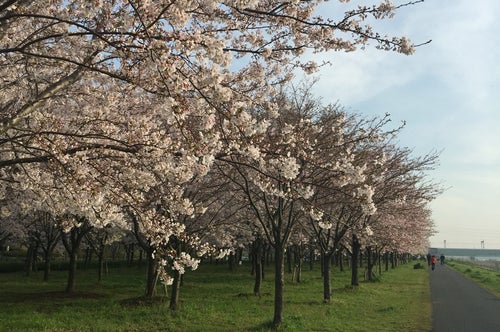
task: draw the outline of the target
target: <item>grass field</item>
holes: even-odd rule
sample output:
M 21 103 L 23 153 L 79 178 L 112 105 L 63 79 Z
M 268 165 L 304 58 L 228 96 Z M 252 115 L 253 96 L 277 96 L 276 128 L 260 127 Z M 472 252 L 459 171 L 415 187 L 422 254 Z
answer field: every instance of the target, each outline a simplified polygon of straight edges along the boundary
M 273 314 L 273 283 L 271 271 L 267 271 L 260 298 L 252 295 L 253 281 L 247 266 L 241 266 L 231 273 L 225 265 L 203 265 L 196 271 L 187 273 L 181 291 L 181 308 L 175 312 L 168 310 L 168 301 L 162 290 L 152 302 L 136 300 L 143 293 L 145 274 L 144 269 L 132 268 L 111 268 L 101 284 L 96 284 L 96 270 L 79 271 L 77 277 L 77 292 L 70 295 L 63 293 L 66 275 L 64 271 L 55 271 L 47 284 L 41 281 L 42 273 L 27 278 L 21 273 L 0 273 L 0 331 L 268 331 Z M 413 264 L 406 264 L 383 274 L 379 282 L 363 282 L 356 288 L 349 287 L 350 272 L 333 271 L 333 301 L 328 304 L 323 303 L 321 277 L 318 270 L 303 271 L 303 282 L 294 284 L 288 281 L 285 290 L 284 322 L 278 331 L 431 331 L 431 309 L 427 269 L 413 269 Z
M 446 263 L 451 267 L 464 275 L 468 278 L 480 285 L 484 288 L 495 294 L 496 296 L 500 297 L 500 271 L 495 271 L 495 270 L 482 267 L 475 265 L 470 262 L 465 262 L 453 260 Z

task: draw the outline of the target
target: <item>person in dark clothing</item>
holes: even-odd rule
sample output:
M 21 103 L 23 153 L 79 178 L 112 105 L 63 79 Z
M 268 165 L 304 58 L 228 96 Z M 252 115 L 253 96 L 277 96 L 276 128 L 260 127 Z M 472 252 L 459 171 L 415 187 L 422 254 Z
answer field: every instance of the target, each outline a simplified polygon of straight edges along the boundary
M 427 262 L 429 267 L 431 264 L 431 255 L 429 252 L 426 257 L 427 257 Z
M 443 265 L 444 265 L 445 261 L 445 256 L 442 254 L 441 253 L 440 260 L 440 264 Z

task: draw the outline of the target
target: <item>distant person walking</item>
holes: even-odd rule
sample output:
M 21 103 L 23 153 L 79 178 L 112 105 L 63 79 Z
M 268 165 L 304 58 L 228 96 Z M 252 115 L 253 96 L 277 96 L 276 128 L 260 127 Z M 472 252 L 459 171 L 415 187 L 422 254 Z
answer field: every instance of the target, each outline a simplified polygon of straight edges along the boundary
M 429 252 L 427 255 L 427 261 L 429 267 L 431 264 L 431 255 Z
M 441 253 L 440 260 L 440 264 L 443 265 L 444 265 L 445 261 L 445 256 L 442 254 Z
M 435 268 L 435 264 L 436 266 L 437 259 L 435 255 L 432 255 L 431 260 L 431 266 L 433 271 Z

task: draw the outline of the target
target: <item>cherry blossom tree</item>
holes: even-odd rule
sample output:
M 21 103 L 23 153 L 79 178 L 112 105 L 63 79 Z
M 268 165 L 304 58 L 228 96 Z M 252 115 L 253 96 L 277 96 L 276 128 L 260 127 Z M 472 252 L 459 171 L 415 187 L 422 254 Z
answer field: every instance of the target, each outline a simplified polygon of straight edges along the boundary
M 311 125 L 310 120 L 294 116 L 284 108 L 280 116 L 270 119 L 268 126 L 264 127 L 257 144 L 257 136 L 253 135 L 254 145 L 258 148 L 250 148 L 243 154 L 228 156 L 220 159 L 232 166 L 234 171 L 224 172 L 236 185 L 245 196 L 254 215 L 263 230 L 268 242 L 274 247 L 275 271 L 275 294 L 274 301 L 275 309 L 273 323 L 278 326 L 281 322 L 283 317 L 284 267 L 285 250 L 291 235 L 300 217 L 305 213 L 301 208 L 301 199 L 310 197 L 310 189 L 303 181 L 302 171 L 299 158 L 306 156 L 309 152 L 309 136 L 305 133 L 318 129 Z M 286 107 L 286 103 L 279 102 L 281 107 Z

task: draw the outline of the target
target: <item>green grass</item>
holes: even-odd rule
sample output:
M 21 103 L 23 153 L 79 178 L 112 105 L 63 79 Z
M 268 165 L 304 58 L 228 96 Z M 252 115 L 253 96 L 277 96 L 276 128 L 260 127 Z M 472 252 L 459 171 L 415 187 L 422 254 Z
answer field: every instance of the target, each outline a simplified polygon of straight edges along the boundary
M 453 260 L 448 262 L 447 264 L 454 269 L 475 282 L 484 288 L 488 290 L 500 298 L 500 271 L 497 271 L 477 266 L 470 262 L 457 261 Z
M 129 300 L 138 297 L 143 293 L 145 275 L 143 269 L 131 268 L 113 268 L 100 285 L 95 284 L 96 272 L 92 270 L 78 272 L 77 292 L 71 296 L 63 293 L 66 275 L 63 271 L 54 271 L 48 284 L 41 281 L 41 272 L 29 278 L 19 273 L 0 273 L 0 331 L 236 331 L 268 331 L 273 314 L 273 279 L 268 268 L 260 297 L 252 296 L 253 281 L 247 266 L 240 266 L 236 272 L 230 272 L 225 265 L 202 265 L 199 270 L 186 274 L 182 289 L 180 309 L 174 313 L 168 309 L 168 299 L 160 296 L 151 303 Z M 328 305 L 322 302 L 322 283 L 319 271 L 304 271 L 301 284 L 287 282 L 285 290 L 284 322 L 278 331 L 431 331 L 431 310 L 427 269 L 414 270 L 411 263 L 382 274 L 381 281 L 372 283 L 363 282 L 356 288 L 349 288 L 350 272 L 333 271 L 333 299 Z

